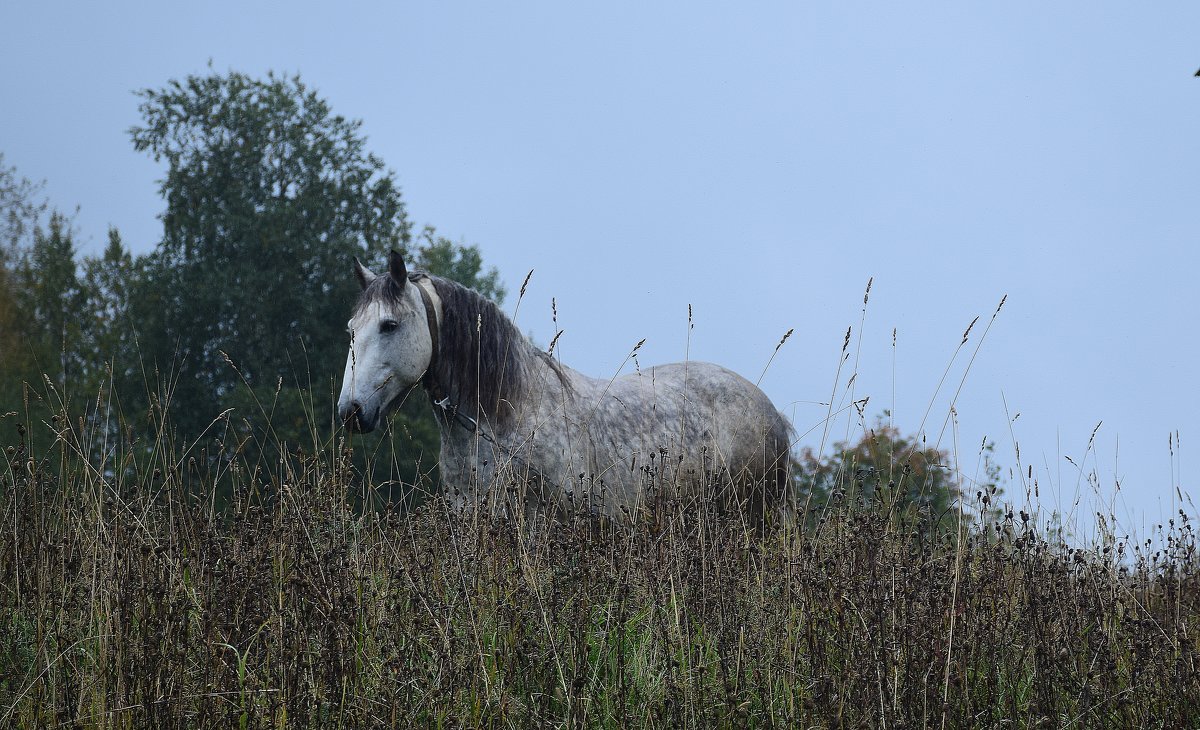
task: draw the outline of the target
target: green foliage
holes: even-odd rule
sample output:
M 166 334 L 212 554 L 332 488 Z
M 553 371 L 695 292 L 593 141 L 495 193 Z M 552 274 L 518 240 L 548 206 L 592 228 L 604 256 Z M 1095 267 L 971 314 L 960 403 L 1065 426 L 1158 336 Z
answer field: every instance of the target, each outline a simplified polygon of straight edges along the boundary
M 26 397 L 60 399 L 76 414 L 116 435 L 120 417 L 127 436 L 151 449 L 158 438 L 199 443 L 197 453 L 228 462 L 235 454 L 267 469 L 276 468 L 282 451 L 321 449 L 337 431 L 333 413 L 347 349 L 345 322 L 358 291 L 351 265 L 355 256 L 379 270 L 391 249 L 401 250 L 420 268 L 459 281 L 500 302 L 505 292 L 495 268 L 485 268 L 478 246 L 452 242 L 427 225 L 414 237 L 394 174 L 367 149 L 360 122 L 334 114 L 327 102 L 296 77 L 258 79 L 232 72 L 193 76 L 140 92 L 142 123 L 129 130 L 134 148 L 166 166 L 159 190 L 165 202 L 162 239 L 149 255 L 133 256 L 113 228 L 102 255 L 78 259 L 71 221 L 56 212 L 47 219 L 39 188 L 0 162 L 0 413 L 22 409 Z M 395 416 L 392 429 L 356 440 L 359 468 L 374 482 L 412 482 L 437 464 L 438 433 L 428 406 L 417 394 Z M 205 448 L 214 431 L 226 428 L 237 434 L 237 444 L 217 455 Z M 93 407 L 97 394 L 113 396 L 103 414 Z M 171 429 L 159 431 L 169 413 Z
M 130 321 L 131 288 L 139 282 L 135 261 L 122 245 L 116 228 L 109 231 L 109 243 L 102 256 L 79 259 L 72 220 L 40 200 L 41 188 L 4 166 L 0 154 L 0 412 L 22 409 L 27 398 L 51 397 L 56 401 L 74 403 L 79 414 L 87 411 L 87 403 L 108 387 L 110 363 L 119 362 L 131 373 L 137 362 Z
M 350 267 L 354 256 L 379 267 L 390 249 L 402 250 L 430 272 L 452 278 L 498 299 L 504 295 L 495 270 L 485 271 L 477 247 L 454 244 L 427 227 L 414 242 L 398 185 L 381 160 L 367 151 L 360 123 L 333 114 L 328 104 L 297 77 L 256 79 L 233 72 L 194 76 L 141 92 L 143 124 L 130 130 L 135 148 L 168 165 L 160 190 L 166 202 L 163 240 L 148 261 L 135 304 L 142 353 L 160 373 L 178 374 L 172 394 L 174 420 L 185 435 L 196 436 L 229 406 L 235 408 L 234 425 L 244 433 L 246 449 L 314 448 L 330 435 L 329 424 L 313 423 L 310 416 L 331 406 L 324 394 L 337 392 L 346 352 L 345 321 L 358 289 Z M 431 416 L 414 401 L 398 415 L 396 429 L 383 437 L 364 439 L 364 450 L 391 452 L 374 478 L 414 480 L 419 463 L 436 461 L 437 435 Z
M 81 335 L 80 314 L 85 296 L 76 268 L 74 235 L 69 222 L 59 212 L 50 215 L 48 229 L 34 228 L 32 247 L 21 258 L 16 267 L 16 295 L 23 317 L 19 326 L 36 373 L 47 375 L 61 389 L 78 378 L 86 377 L 89 364 L 85 363 L 76 345 Z
M 915 513 L 925 523 L 941 531 L 953 530 L 957 524 L 957 515 L 949 515 L 961 495 L 950 455 L 945 451 L 924 445 L 917 437 L 905 437 L 898 429 L 885 423 L 882 417 L 858 441 L 835 441 L 828 457 L 807 448 L 801 453 L 793 473 L 793 481 L 801 505 L 809 507 L 810 520 L 818 519 L 820 508 L 836 500 L 872 501 L 880 498 L 891 504 L 898 513 Z
M 82 268 L 82 291 L 84 297 L 79 319 L 85 324 L 78 345 L 85 354 L 85 359 L 95 364 L 114 363 L 118 369 L 114 376 L 123 381 L 136 375 L 137 345 L 132 324 L 134 313 L 133 290 L 142 279 L 143 272 L 138 269 L 140 263 L 123 244 L 118 230 L 110 227 L 107 246 L 101 256 L 84 258 Z
M 48 205 L 41 199 L 41 186 L 19 175 L 15 168 L 6 165 L 0 152 L 0 412 L 16 403 L 19 398 L 21 378 L 33 369 L 29 366 L 30 356 L 24 337 L 27 327 L 22 301 L 18 297 L 20 282 L 18 265 L 31 246 L 34 230 Z
M 130 129 L 134 147 L 168 164 L 160 191 L 166 202 L 163 239 L 147 263 L 146 301 L 152 304 L 139 316 L 144 351 L 162 368 L 182 354 L 181 378 L 176 395 L 181 427 L 195 432 L 216 410 L 198 406 L 218 403 L 245 384 L 274 388 L 281 378 L 288 387 L 307 387 L 310 373 L 320 383 L 339 370 L 344 347 L 344 321 L 356 288 L 349 268 L 354 256 L 378 259 L 391 248 L 406 249 L 410 239 L 405 209 L 393 176 L 378 158 L 366 152 L 359 122 L 334 115 L 326 102 L 296 77 L 259 80 L 237 73 L 194 76 L 141 92 L 144 124 Z
M 16 295 L 16 276 L 5 263 L 0 262 L 0 412 L 12 407 L 16 402 L 20 387 L 20 374 L 26 370 L 23 348 L 22 325 L 22 313 Z
M 15 252 L 25 244 L 48 206 L 41 196 L 42 185 L 31 181 L 19 175 L 15 168 L 4 164 L 4 153 L 0 153 L 0 264 L 11 264 Z
M 459 282 L 498 303 L 502 303 L 506 295 L 506 290 L 499 280 L 498 270 L 493 268 L 485 272 L 479 247 L 473 245 L 457 244 L 438 234 L 432 226 L 426 226 L 419 235 L 416 264 L 417 268 L 426 270 Z M 378 270 L 385 268 L 382 261 Z

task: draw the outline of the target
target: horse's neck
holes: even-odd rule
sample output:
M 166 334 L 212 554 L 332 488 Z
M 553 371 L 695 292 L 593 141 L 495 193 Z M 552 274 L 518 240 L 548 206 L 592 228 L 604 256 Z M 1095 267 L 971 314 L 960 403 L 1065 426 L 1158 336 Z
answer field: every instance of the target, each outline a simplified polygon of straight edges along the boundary
M 542 382 L 554 375 L 552 366 L 548 362 L 493 303 L 477 293 L 452 282 L 434 279 L 442 305 L 440 361 L 434 365 L 432 379 L 426 384 L 434 400 L 446 398 L 449 405 L 495 432 L 502 431 L 542 388 Z
M 499 413 L 480 413 L 474 406 L 478 402 L 472 393 L 446 393 L 450 404 L 458 405 L 460 412 L 473 418 L 494 437 L 525 438 L 529 430 L 545 420 L 554 411 L 563 411 L 564 407 L 574 401 L 580 375 L 568 367 L 555 364 L 538 352 L 530 342 L 513 342 L 513 348 L 522 348 L 507 366 L 519 368 L 519 382 L 512 390 L 503 390 L 497 406 L 497 411 L 502 411 L 509 417 L 498 417 Z

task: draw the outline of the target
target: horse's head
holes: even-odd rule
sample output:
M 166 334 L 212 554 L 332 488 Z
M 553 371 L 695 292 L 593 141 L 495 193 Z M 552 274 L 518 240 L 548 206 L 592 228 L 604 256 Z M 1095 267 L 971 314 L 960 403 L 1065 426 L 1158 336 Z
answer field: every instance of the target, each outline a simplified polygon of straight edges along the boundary
M 431 364 L 435 352 L 436 322 L 428 292 L 424 292 L 418 283 L 410 282 L 402 256 L 394 250 L 389 257 L 388 273 L 377 276 L 355 260 L 355 272 L 363 290 L 348 327 L 351 341 L 338 408 L 339 416 L 350 430 L 370 432 L 397 407 L 411 388 L 419 382 Z

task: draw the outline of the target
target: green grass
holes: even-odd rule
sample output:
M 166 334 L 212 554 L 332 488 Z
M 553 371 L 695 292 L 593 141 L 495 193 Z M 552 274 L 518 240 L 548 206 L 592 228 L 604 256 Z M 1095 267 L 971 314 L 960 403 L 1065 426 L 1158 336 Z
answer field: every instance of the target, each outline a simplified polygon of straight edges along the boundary
M 0 727 L 496 727 L 563 726 L 616 727 L 1183 727 L 1200 725 L 1200 586 L 1195 531 L 1182 511 L 1153 548 L 1108 536 L 1095 545 L 1067 545 L 1043 524 L 1003 509 L 970 525 L 896 508 L 887 489 L 848 482 L 805 528 L 785 524 L 756 532 L 704 500 L 659 496 L 631 526 L 577 519 L 551 524 L 521 524 L 453 514 L 436 498 L 414 512 L 362 508 L 374 495 L 359 481 L 343 443 L 314 456 L 283 455 L 272 465 L 197 459 L 168 445 L 131 445 L 76 420 L 27 414 L 0 420 Z M 213 495 L 218 487 L 231 490 L 220 509 Z

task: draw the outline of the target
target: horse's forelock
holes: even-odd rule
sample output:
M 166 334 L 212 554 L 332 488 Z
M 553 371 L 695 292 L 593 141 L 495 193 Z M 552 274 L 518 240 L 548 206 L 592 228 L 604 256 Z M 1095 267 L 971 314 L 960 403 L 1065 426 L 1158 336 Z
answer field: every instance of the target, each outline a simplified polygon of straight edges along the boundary
M 353 311 L 353 316 L 357 317 L 371 305 L 375 303 L 379 303 L 392 310 L 401 303 L 403 297 L 404 286 L 395 280 L 389 275 L 381 275 L 372 280 L 360 294 Z

